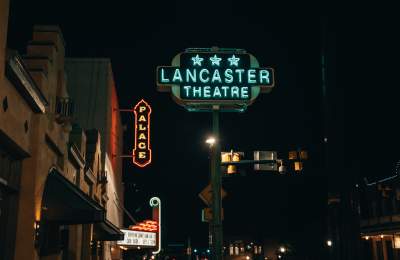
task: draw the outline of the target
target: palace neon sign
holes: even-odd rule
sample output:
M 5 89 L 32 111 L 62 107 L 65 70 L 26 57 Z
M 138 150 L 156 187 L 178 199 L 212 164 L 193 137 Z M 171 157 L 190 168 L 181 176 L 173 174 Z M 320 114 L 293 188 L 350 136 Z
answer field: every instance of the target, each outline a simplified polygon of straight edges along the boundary
M 137 103 L 134 108 L 135 120 L 135 143 L 133 151 L 133 163 L 140 167 L 144 167 L 151 163 L 152 155 L 151 147 L 150 142 L 150 116 L 152 111 L 150 105 L 142 99 L 142 100 Z
M 157 84 L 160 86 L 179 86 L 179 98 L 183 100 L 211 101 L 237 100 L 249 101 L 257 92 L 252 91 L 252 87 L 258 87 L 271 88 L 274 84 L 274 73 L 272 68 L 259 68 L 257 62 L 254 62 L 255 58 L 246 53 L 203 52 L 184 52 L 179 55 L 179 66 L 159 66 L 157 69 Z

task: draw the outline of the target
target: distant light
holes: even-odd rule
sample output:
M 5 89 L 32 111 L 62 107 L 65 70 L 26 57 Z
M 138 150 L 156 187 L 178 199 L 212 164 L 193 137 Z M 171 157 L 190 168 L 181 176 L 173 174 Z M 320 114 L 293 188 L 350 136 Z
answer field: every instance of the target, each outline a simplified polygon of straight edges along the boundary
M 194 249 L 193 252 L 196 253 L 197 253 L 197 249 Z
M 208 252 L 206 253 L 210 253 L 210 249 L 205 250 Z
M 155 256 L 153 255 L 152 254 L 151 259 L 155 259 Z
M 206 143 L 210 145 L 211 147 L 214 143 L 215 145 L 216 139 L 214 137 L 209 137 L 206 141 Z
M 281 253 L 285 253 L 286 252 L 286 248 L 282 246 L 283 247 L 279 247 L 281 248 L 279 249 Z
M 326 143 L 328 142 L 328 138 L 326 136 L 324 139 L 325 144 Z
M 249 260 L 251 258 L 248 256 L 246 256 L 246 259 Z
M 366 236 L 365 239 L 368 240 L 369 240 L 369 236 Z
M 326 244 L 327 242 L 327 246 L 332 247 L 333 244 L 331 240 L 327 240 Z
M 283 257 L 280 255 L 278 255 L 279 260 L 281 258 Z
M 384 237 L 384 235 L 379 236 L 383 239 Z

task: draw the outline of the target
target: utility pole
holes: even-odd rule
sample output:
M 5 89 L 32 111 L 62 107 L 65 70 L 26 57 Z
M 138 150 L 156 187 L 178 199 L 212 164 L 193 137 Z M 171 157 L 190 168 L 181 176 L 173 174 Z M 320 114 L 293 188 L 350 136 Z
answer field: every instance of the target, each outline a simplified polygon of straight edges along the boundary
M 219 107 L 214 105 L 212 113 L 213 119 L 213 135 L 216 140 L 215 144 L 211 152 L 211 176 L 212 198 L 212 244 L 213 246 L 211 251 L 214 260 L 222 260 L 223 234 L 223 230 L 221 216 L 221 211 L 222 207 L 221 196 L 222 181 L 221 174 L 221 150 L 219 134 Z

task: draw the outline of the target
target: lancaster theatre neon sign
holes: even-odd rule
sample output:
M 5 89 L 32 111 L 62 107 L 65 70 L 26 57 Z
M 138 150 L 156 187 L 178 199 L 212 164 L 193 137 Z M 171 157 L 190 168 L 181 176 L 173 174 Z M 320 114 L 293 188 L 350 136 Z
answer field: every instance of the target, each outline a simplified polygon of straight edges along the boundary
M 142 100 L 137 103 L 134 108 L 135 120 L 135 142 L 133 152 L 133 163 L 140 167 L 144 167 L 150 164 L 152 159 L 152 154 L 150 142 L 150 117 L 152 110 L 149 104 L 142 99 Z

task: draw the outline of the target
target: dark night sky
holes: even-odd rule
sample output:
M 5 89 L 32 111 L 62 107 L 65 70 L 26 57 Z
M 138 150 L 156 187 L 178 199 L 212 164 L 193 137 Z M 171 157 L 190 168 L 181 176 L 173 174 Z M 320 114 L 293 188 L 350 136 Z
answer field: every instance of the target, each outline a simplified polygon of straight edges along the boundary
M 9 28 L 9 47 L 25 52 L 24 46 L 31 38 L 33 24 L 59 24 L 63 31 L 68 57 L 111 57 L 121 108 L 129 108 L 141 98 L 148 100 L 153 107 L 152 138 L 153 164 L 145 170 L 137 169 L 127 162 L 123 174 L 126 183 L 138 183 L 138 192 L 130 185 L 125 186 L 127 207 L 133 212 L 139 205 L 144 210 L 133 213 L 137 219 L 146 218 L 147 201 L 151 195 L 159 195 L 164 202 L 168 242 L 181 242 L 190 235 L 195 244 L 205 244 L 207 240 L 207 225 L 200 222 L 200 212 L 203 205 L 197 195 L 207 183 L 208 173 L 207 148 L 203 142 L 211 130 L 211 115 L 203 113 L 189 113 L 174 103 L 168 94 L 156 92 L 155 69 L 157 65 L 169 65 L 174 55 L 188 47 L 235 47 L 244 49 L 256 56 L 261 65 L 275 67 L 277 84 L 272 93 L 260 96 L 244 114 L 222 114 L 221 126 L 222 148 L 249 151 L 256 150 L 277 150 L 284 157 L 289 149 L 300 146 L 309 150 L 311 155 L 309 172 L 303 177 L 264 176 L 228 181 L 224 184 L 229 195 L 224 202 L 226 213 L 225 234 L 251 234 L 281 239 L 301 240 L 304 236 L 308 239 L 319 237 L 323 231 L 324 200 L 328 189 L 340 189 L 340 184 L 353 182 L 364 176 L 386 176 L 393 173 L 395 162 L 399 160 L 400 128 L 397 123 L 399 111 L 396 49 L 399 45 L 394 36 L 398 22 L 389 7 L 361 4 L 345 4 L 322 2 L 317 5 L 303 2 L 295 4 L 279 1 L 182 1 L 144 1 L 137 5 L 135 1 L 44 1 L 29 1 L 15 0 L 11 2 Z M 322 17 L 326 17 L 327 27 L 329 112 L 328 116 L 329 172 L 322 171 L 322 125 L 320 63 Z M 124 123 L 129 126 L 125 136 L 126 153 L 132 147 L 132 118 L 124 115 Z

